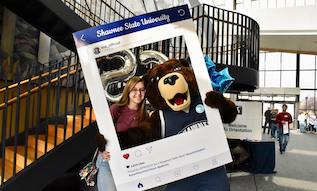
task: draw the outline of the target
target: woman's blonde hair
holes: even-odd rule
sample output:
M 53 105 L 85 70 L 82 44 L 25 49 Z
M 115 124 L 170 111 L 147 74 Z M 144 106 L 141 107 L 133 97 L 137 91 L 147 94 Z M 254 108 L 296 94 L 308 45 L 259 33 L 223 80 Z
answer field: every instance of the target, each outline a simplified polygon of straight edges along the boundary
M 123 91 L 121 99 L 116 104 L 120 107 L 126 106 L 128 105 L 130 100 L 129 99 L 129 94 L 135 86 L 137 83 L 142 82 L 144 85 L 144 81 L 141 77 L 137 76 L 135 76 L 130 79 L 129 79 L 124 88 Z M 143 120 L 147 117 L 147 114 L 145 108 L 145 97 L 140 104 L 140 106 L 138 110 L 139 113 L 138 114 L 139 122 Z

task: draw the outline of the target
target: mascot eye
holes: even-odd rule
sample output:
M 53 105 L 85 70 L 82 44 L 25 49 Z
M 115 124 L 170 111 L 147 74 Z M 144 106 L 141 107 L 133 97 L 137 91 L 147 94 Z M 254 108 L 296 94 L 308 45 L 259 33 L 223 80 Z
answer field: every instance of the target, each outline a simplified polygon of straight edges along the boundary
M 155 83 L 154 82 L 159 80 L 161 78 L 157 76 L 155 77 L 153 77 L 150 79 L 151 83 Z
M 181 67 L 178 67 L 174 69 L 175 72 L 178 71 L 182 70 L 181 69 Z

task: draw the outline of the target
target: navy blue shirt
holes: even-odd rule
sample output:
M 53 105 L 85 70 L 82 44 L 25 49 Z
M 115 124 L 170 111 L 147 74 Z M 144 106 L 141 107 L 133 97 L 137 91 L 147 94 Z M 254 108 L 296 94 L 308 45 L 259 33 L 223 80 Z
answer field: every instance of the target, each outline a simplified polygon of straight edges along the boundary
M 161 118 L 161 122 L 163 120 L 163 124 L 165 124 L 162 128 L 162 137 L 167 137 L 175 135 L 181 133 L 189 131 L 203 127 L 207 125 L 208 125 L 207 116 L 206 118 L 205 110 L 200 97 L 198 96 L 193 100 L 191 100 L 190 108 L 188 113 L 187 113 L 183 111 L 174 111 L 171 109 L 162 110 L 164 119 Z

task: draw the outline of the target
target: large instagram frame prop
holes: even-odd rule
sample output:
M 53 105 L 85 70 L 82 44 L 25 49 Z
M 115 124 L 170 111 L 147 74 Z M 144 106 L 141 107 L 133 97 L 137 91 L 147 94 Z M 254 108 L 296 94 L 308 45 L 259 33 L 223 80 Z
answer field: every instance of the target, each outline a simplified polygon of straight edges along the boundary
M 108 141 L 107 149 L 111 154 L 111 159 L 109 162 L 114 180 L 118 191 L 127 191 L 144 190 L 191 176 L 219 166 L 223 165 L 232 161 L 220 116 L 218 110 L 210 108 L 204 104 L 208 122 L 207 127 L 180 134 L 142 145 L 124 150 L 121 150 L 106 98 L 96 62 L 96 58 L 151 43 L 179 36 L 183 36 L 186 43 L 192 66 L 195 74 L 202 100 L 205 100 L 205 94 L 212 89 L 208 73 L 200 46 L 190 14 L 188 7 L 186 5 L 177 7 L 147 14 L 134 17 L 120 21 L 80 31 L 73 34 L 91 101 L 96 117 L 98 126 L 100 131 Z

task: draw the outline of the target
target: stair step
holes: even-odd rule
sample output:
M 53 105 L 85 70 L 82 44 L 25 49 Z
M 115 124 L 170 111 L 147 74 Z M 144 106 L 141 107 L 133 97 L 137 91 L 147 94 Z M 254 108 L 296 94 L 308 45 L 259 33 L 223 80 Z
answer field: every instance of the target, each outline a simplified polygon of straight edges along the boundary
M 67 115 L 67 126 L 65 126 L 60 124 L 55 127 L 55 125 L 48 125 L 47 149 L 49 151 L 54 148 L 54 144 L 55 128 L 57 128 L 57 145 L 63 142 L 64 138 L 64 128 L 66 128 L 66 139 L 73 135 L 73 121 L 75 120 L 75 130 L 74 134 L 81 130 L 82 116 L 80 115 L 75 115 L 75 119 L 73 115 Z M 39 134 L 37 142 L 38 140 L 37 150 L 35 150 L 36 142 L 36 135 L 29 135 L 28 138 L 27 156 L 26 165 L 31 164 L 35 159 L 35 152 L 37 152 L 37 159 L 44 155 L 45 149 L 45 135 Z M 13 170 L 14 150 L 14 146 L 7 146 L 5 149 L 5 156 L 4 181 L 8 180 L 9 178 L 13 176 Z M 17 173 L 22 170 L 25 166 L 24 167 L 25 153 L 25 146 L 17 146 L 16 157 L 16 168 L 15 172 Z M 83 121 L 83 127 L 86 127 L 89 123 L 89 117 L 84 116 Z M 0 181 L 1 179 L 2 163 L 2 159 L 0 157 Z M 92 112 L 92 120 L 95 120 L 95 116 Z M 89 114 L 90 110 L 85 112 Z
M 48 125 L 48 136 L 50 136 L 54 137 L 55 135 L 55 129 L 57 129 L 57 137 L 61 139 L 64 139 L 64 125 L 58 125 L 56 128 L 55 125 Z M 65 126 L 66 130 L 66 136 L 65 140 L 70 137 L 72 136 L 72 128 L 67 128 L 67 126 Z
M 45 144 L 47 144 L 47 152 L 54 148 L 54 144 L 55 128 L 57 131 L 57 137 L 56 144 L 58 145 L 64 141 L 64 128 L 66 128 L 66 139 L 73 135 L 73 121 L 75 120 L 75 125 L 74 134 L 81 130 L 82 116 L 80 115 L 75 115 L 75 117 L 72 115 L 67 115 L 67 126 L 60 124 L 56 126 L 54 125 L 48 125 L 48 132 L 47 143 L 45 143 L 45 135 L 39 134 L 37 142 L 38 140 L 37 150 L 35 150 L 36 142 L 36 135 L 29 135 L 28 138 L 27 157 L 26 161 L 27 165 L 31 164 L 35 159 L 35 152 L 37 152 L 37 159 L 44 155 L 45 151 Z M 14 146 L 7 146 L 5 149 L 5 154 L 4 181 L 6 181 L 13 176 L 13 170 L 14 150 Z M 17 146 L 16 157 L 16 166 L 15 173 L 17 173 L 26 167 L 24 166 L 25 154 L 25 146 Z M 83 127 L 85 127 L 89 124 L 89 120 L 90 108 L 86 109 L 86 115 L 88 114 L 88 117 L 84 116 L 83 121 Z M 0 184 L 1 186 L 2 164 L 2 160 L 0 157 Z M 92 120 L 95 120 L 95 116 L 92 112 Z
M 5 160 L 4 165 L 5 163 L 4 172 L 4 181 L 8 180 L 9 178 L 13 176 L 13 162 L 9 160 Z M 2 158 L 0 158 L 0 183 L 1 185 L 1 181 L 2 177 L 1 178 L 2 172 Z M 17 173 L 23 169 L 24 168 L 22 168 L 18 166 L 16 166 L 15 172 Z
M 45 151 L 45 135 L 38 135 L 38 143 L 37 148 L 39 151 L 44 153 Z M 55 147 L 54 145 L 54 141 L 55 141 L 53 136 L 48 136 L 47 139 L 47 151 L 49 151 Z M 35 135 L 29 135 L 28 138 L 29 147 L 35 149 L 36 137 Z M 63 142 L 63 138 L 61 138 L 57 137 L 56 144 L 57 145 Z
M 72 128 L 74 119 L 75 118 L 75 129 L 77 130 L 77 128 L 81 128 L 82 116 L 80 115 L 75 115 L 75 117 L 73 115 L 67 115 L 67 128 Z M 86 119 L 84 116 L 83 121 L 83 127 L 85 127 L 89 125 L 89 119 Z M 78 131 L 76 132 L 75 130 L 75 133 L 79 132 Z
M 24 168 L 25 151 L 25 147 L 23 146 L 17 146 L 16 161 L 16 165 L 22 168 Z M 5 148 L 5 154 L 6 160 L 13 162 L 14 158 L 14 146 L 9 146 Z M 36 150 L 34 148 L 30 147 L 28 147 L 27 150 L 27 165 L 31 164 L 35 159 L 35 154 Z M 38 150 L 37 151 L 37 158 L 41 157 L 41 156 L 45 153 Z
M 85 107 L 85 118 L 88 119 L 89 119 L 90 115 L 90 110 L 92 109 L 92 113 L 91 117 L 92 121 L 95 121 L 96 119 L 94 112 L 95 111 L 91 108 L 89 107 Z

